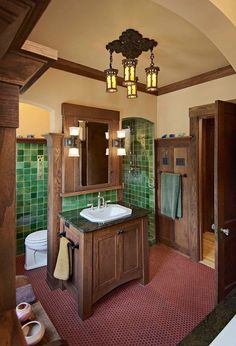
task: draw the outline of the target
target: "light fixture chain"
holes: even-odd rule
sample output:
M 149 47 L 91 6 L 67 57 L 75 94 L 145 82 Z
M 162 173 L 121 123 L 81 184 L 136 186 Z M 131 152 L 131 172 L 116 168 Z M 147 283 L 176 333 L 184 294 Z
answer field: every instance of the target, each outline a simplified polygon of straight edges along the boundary
M 110 69 L 112 69 L 113 57 L 112 56 L 112 52 L 110 49 Z
M 151 56 L 150 54 L 151 65 L 149 66 L 153 67 L 154 65 L 154 54 L 152 48 L 151 51 Z

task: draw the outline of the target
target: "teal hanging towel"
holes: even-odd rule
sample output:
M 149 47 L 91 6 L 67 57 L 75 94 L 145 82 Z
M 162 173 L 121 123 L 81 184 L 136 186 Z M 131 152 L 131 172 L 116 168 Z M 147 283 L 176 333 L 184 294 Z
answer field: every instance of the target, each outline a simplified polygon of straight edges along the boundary
M 181 218 L 182 216 L 182 195 L 181 176 L 180 174 L 168 173 L 163 172 L 162 174 L 161 172 L 161 214 L 162 214 L 171 218 L 174 220 L 177 218 Z

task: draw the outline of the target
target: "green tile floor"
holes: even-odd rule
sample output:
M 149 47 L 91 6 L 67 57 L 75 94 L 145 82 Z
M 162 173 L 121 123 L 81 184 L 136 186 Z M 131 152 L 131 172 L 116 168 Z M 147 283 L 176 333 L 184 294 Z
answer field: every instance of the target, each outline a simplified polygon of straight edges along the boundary
M 43 229 L 47 229 L 47 199 L 48 189 L 47 185 L 48 177 L 48 169 L 47 148 L 46 144 L 26 143 L 17 143 L 16 148 L 16 251 L 17 255 L 24 253 L 24 242 L 27 235 L 37 230 Z M 43 155 L 44 160 L 42 169 L 41 176 L 37 178 L 37 159 L 38 155 Z
M 128 118 L 122 120 L 122 128 L 130 128 L 130 146 L 127 154 L 123 159 L 123 168 L 122 168 L 124 187 L 124 201 L 131 204 L 148 209 L 150 209 L 148 235 L 150 245 L 155 243 L 155 188 L 154 186 L 155 182 L 154 175 L 154 124 L 145 119 L 139 118 Z

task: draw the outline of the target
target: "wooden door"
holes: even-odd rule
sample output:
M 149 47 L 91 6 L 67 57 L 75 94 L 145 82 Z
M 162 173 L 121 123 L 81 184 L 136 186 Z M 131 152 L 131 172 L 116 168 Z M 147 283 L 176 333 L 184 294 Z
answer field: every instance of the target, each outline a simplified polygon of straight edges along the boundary
M 119 244 L 120 276 L 120 281 L 126 281 L 126 279 L 130 280 L 140 276 L 142 264 L 141 266 L 142 245 L 141 242 L 141 222 L 136 220 L 134 222 L 126 224 L 120 225 L 122 226 L 118 233 L 119 235 Z
M 94 232 L 93 235 L 93 302 L 94 302 L 115 287 L 119 278 L 119 266 L 118 241 L 119 235 L 116 228 L 109 228 L 103 230 Z
M 214 204 L 215 224 L 217 232 L 217 238 L 216 267 L 218 290 L 218 301 L 221 301 L 236 285 L 236 104 L 220 101 L 216 101 L 215 156 L 215 185 Z

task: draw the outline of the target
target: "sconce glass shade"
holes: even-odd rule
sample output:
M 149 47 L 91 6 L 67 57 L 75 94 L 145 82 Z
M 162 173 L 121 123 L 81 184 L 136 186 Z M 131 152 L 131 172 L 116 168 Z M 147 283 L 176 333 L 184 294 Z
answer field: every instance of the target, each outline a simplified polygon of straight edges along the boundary
M 111 92 L 109 93 L 117 92 L 117 78 L 118 70 L 116 69 L 110 68 L 104 71 L 106 74 L 106 92 Z
M 80 156 L 79 153 L 79 149 L 77 148 L 72 147 L 74 148 L 69 148 L 69 152 L 68 156 L 71 157 L 79 157 Z
M 117 137 L 120 138 L 125 138 L 126 133 L 125 130 L 118 130 L 117 133 Z
M 149 91 L 156 91 L 158 86 L 158 71 L 160 70 L 159 67 L 151 66 L 145 69 L 146 75 L 146 90 Z
M 131 98 L 137 98 L 137 84 L 135 83 L 136 84 L 128 85 L 127 88 L 127 98 L 133 99 Z
M 126 155 L 126 151 L 125 148 L 117 148 L 117 155 L 120 156 L 125 156 Z
M 126 86 L 134 84 L 136 81 L 136 67 L 138 60 L 136 59 L 124 59 L 123 58 L 122 63 L 124 67 L 124 78 L 123 85 L 127 85 Z
M 109 148 L 106 148 L 105 156 L 106 154 L 108 157 L 109 153 Z
M 69 131 L 71 136 L 79 136 L 80 128 L 78 127 L 69 127 Z

